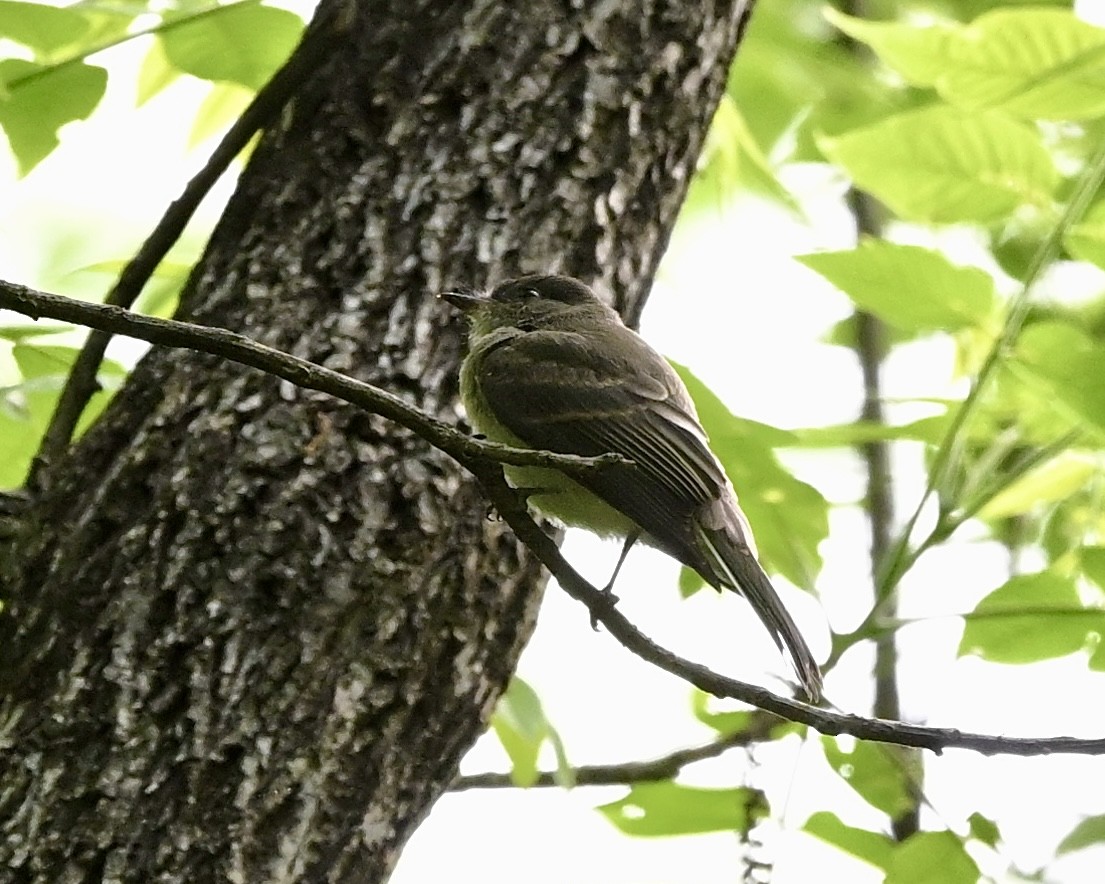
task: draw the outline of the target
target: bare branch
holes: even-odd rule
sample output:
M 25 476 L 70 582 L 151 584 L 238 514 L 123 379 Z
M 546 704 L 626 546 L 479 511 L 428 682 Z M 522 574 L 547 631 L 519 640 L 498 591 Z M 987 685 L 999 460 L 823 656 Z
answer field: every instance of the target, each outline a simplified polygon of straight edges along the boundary
M 732 748 L 745 747 L 768 738 L 770 731 L 779 724 L 774 718 L 762 716 L 748 728 L 695 747 L 678 750 L 651 760 L 604 765 L 586 765 L 572 768 L 572 779 L 575 786 L 631 785 L 635 783 L 654 782 L 673 779 L 688 765 L 719 756 Z M 458 776 L 449 789 L 455 792 L 477 789 L 521 788 L 512 779 L 509 773 L 485 772 L 476 774 Z M 560 787 L 563 782 L 554 771 L 539 772 L 537 780 L 524 788 Z
M 608 461 L 508 448 L 473 439 L 412 407 L 390 393 L 258 343 L 242 335 L 222 329 L 141 316 L 118 307 L 85 303 L 0 281 L 0 306 L 33 318 L 48 317 L 122 334 L 159 344 L 213 354 L 265 371 L 303 387 L 327 393 L 401 424 L 457 460 L 480 480 L 497 511 L 572 597 L 582 602 L 620 643 L 646 661 L 719 698 L 736 699 L 795 722 L 809 725 L 825 735 L 849 734 L 857 738 L 924 748 L 939 753 L 948 748 L 967 748 L 984 754 L 1043 755 L 1057 753 L 1105 755 L 1105 737 L 1093 739 L 1067 737 L 1013 738 L 867 718 L 825 710 L 719 674 L 665 650 L 639 631 L 611 603 L 610 598 L 582 578 L 565 560 L 555 542 L 531 518 L 517 492 L 506 483 L 501 464 L 554 466 L 566 470 L 595 468 Z

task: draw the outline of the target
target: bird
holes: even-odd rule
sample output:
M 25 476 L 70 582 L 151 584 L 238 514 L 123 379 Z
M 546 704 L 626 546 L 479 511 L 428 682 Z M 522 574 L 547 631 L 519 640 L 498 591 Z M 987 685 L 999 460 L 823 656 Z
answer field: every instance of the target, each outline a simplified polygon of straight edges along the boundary
M 507 477 L 537 511 L 564 524 L 625 541 L 606 592 L 610 592 L 628 552 L 638 540 L 660 550 L 698 573 L 711 587 L 738 592 L 746 598 L 781 651 L 786 652 L 809 700 L 819 701 L 823 678 L 814 656 L 758 560 L 752 531 L 721 463 L 712 452 L 688 390 L 670 364 L 580 280 L 565 275 L 531 274 L 501 282 L 488 295 L 464 286 L 440 293 L 441 298 L 464 313 L 469 325 L 468 351 L 460 368 L 460 395 L 474 429 L 490 440 L 518 447 L 591 457 L 613 452 L 627 460 L 570 476 L 552 467 L 505 467 Z

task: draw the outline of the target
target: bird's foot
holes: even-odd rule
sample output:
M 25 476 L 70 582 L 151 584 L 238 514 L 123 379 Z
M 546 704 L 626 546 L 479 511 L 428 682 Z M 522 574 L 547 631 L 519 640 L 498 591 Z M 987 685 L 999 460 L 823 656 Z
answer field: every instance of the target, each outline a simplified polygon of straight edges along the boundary
M 613 594 L 613 584 L 611 583 L 600 590 L 602 597 L 602 604 L 604 608 L 613 609 L 617 604 L 620 598 Z M 598 631 L 599 623 L 595 610 L 591 610 L 590 617 L 591 626 L 594 631 Z

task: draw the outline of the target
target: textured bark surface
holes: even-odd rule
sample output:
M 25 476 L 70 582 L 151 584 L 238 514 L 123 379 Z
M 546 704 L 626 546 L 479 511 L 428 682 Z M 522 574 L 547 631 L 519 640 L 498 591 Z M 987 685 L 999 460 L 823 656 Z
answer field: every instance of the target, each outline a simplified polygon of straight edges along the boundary
M 47 487 L 4 550 L 0 652 L 0 864 L 12 881 L 381 881 L 486 721 L 532 628 L 542 584 L 538 566 L 486 512 L 480 491 L 451 461 L 387 422 L 250 371 L 191 353 L 156 351 L 145 358 L 98 424 L 65 460 L 49 468 Z M 256 150 L 183 300 L 183 317 L 226 327 L 394 390 L 433 414 L 458 419 L 455 376 L 464 338 L 461 323 L 432 294 L 447 283 L 483 283 L 524 271 L 560 269 L 590 281 L 634 312 L 662 251 L 734 52 L 745 1 L 640 0 L 634 3 L 332 2 L 323 4 L 344 25 L 332 57 Z

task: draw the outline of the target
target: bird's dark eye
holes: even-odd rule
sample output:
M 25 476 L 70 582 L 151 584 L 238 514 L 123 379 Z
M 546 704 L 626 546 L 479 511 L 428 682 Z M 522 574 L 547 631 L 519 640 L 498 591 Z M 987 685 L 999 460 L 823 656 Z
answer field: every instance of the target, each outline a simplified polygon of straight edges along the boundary
M 526 288 L 522 290 L 522 296 L 527 299 L 538 298 L 540 297 L 540 293 L 536 289 L 532 288 Z

